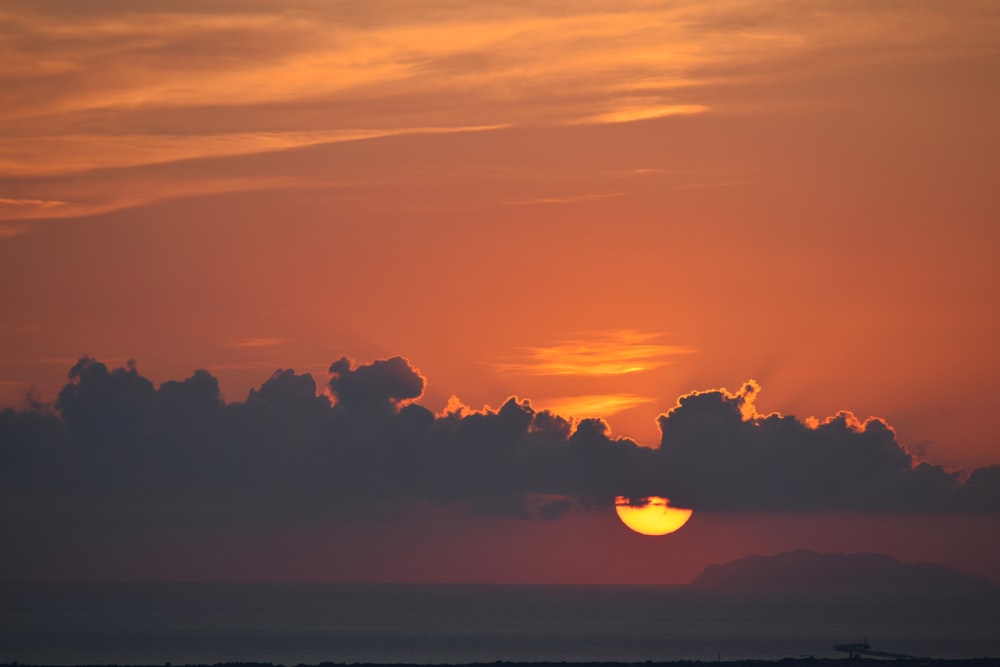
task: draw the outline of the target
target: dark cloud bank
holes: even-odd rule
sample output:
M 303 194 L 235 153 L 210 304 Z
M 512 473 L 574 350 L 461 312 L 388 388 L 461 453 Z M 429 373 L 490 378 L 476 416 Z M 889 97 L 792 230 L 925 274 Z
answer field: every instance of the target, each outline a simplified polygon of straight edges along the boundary
M 252 525 L 363 516 L 380 506 L 401 506 L 400 501 L 467 504 L 484 513 L 553 519 L 572 507 L 608 509 L 617 495 L 670 497 L 674 505 L 718 511 L 1000 511 L 1000 465 L 977 469 L 967 476 L 915 459 L 897 442 L 894 431 L 878 418 L 861 423 L 844 412 L 812 428 L 790 416 L 756 415 L 751 408 L 758 387 L 751 382 L 735 394 L 720 390 L 688 394 L 658 420 L 663 437 L 658 449 L 640 447 L 629 439 L 612 437 L 601 419 L 573 422 L 512 397 L 496 411 L 460 411 L 438 416 L 412 401 L 422 394 L 424 379 L 401 357 L 355 367 L 345 358 L 331 364 L 328 388 L 333 401 L 320 394 L 313 376 L 280 369 L 242 402 L 224 404 L 216 379 L 206 371 L 156 387 L 132 366 L 111 370 L 94 359 L 83 358 L 70 370 L 69 381 L 53 404 L 0 412 L 0 518 L 5 534 L 15 535 L 100 525 L 111 532 L 150 522 L 191 526 Z

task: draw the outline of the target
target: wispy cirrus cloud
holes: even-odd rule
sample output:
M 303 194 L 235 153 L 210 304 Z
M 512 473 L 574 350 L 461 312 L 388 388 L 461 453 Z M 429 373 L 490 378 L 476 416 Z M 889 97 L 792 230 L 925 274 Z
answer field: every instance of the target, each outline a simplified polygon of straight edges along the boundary
M 746 186 L 750 184 L 748 181 L 722 181 L 720 182 L 709 182 L 687 183 L 678 184 L 675 188 L 677 190 L 697 190 L 734 187 Z
M 72 212 L 73 208 L 68 202 L 57 200 L 25 198 L 21 197 L 0 197 L 0 221 L 7 220 L 24 220 L 57 216 L 68 210 Z M 0 239 L 9 238 L 30 232 L 30 226 L 23 224 L 14 224 L 12 225 L 0 225 Z
M 320 144 L 369 140 L 416 133 L 446 133 L 503 128 L 617 124 L 710 112 L 724 114 L 783 108 L 799 83 L 825 75 L 837 77 L 893 56 L 914 61 L 975 56 L 995 47 L 998 20 L 989 2 L 929 3 L 909 12 L 894 5 L 853 7 L 830 1 L 803 4 L 784 1 L 714 0 L 665 4 L 643 0 L 576 2 L 557 0 L 528 4 L 384 0 L 349 5 L 298 0 L 209 0 L 195 5 L 159 2 L 131 3 L 125 12 L 119 2 L 96 0 L 86 3 L 8 1 L 0 13 L 0 178 L 17 181 L 55 174 L 81 175 L 86 191 L 100 193 L 81 205 L 3 205 L 5 219 L 75 217 L 193 193 L 183 179 L 162 178 L 127 197 L 99 185 L 117 176 L 97 170 L 286 151 Z M 57 202 L 69 199 L 64 192 L 43 183 L 29 192 L 0 192 L 10 200 Z M 259 181 L 216 175 L 239 189 L 256 189 Z M 263 181 L 278 183 L 282 174 L 272 172 Z
M 109 136 L 97 134 L 66 135 L 40 138 L 9 138 L 0 143 L 0 169 L 12 175 L 26 177 L 65 174 L 103 169 L 160 164 L 194 159 L 245 155 L 274 152 L 317 145 L 359 141 L 394 136 L 475 132 L 502 129 L 501 125 L 480 126 L 376 128 L 350 128 L 339 130 L 307 131 L 223 132 L 203 136 L 197 135 L 179 136 L 134 134 Z M 32 207 L 49 209 L 68 205 L 65 201 L 7 198 L 0 198 L 0 206 Z M 59 162 L 53 162 L 50 155 L 43 155 L 41 148 L 59 152 Z
M 667 364 L 676 356 L 693 353 L 694 349 L 687 346 L 661 343 L 662 335 L 632 330 L 619 330 L 560 341 L 550 345 L 524 348 L 515 360 L 499 363 L 496 368 L 499 373 L 526 375 L 575 376 L 601 376 L 622 375 L 651 370 Z
M 241 349 L 246 348 L 255 348 L 272 347 L 286 343 L 288 339 L 269 337 L 253 337 L 238 339 L 230 342 L 227 346 L 229 348 Z
M 708 106 L 694 104 L 680 105 L 665 105 L 654 103 L 650 104 L 626 104 L 605 112 L 586 117 L 578 122 L 585 123 L 620 123 L 661 118 L 676 115 L 690 115 L 703 113 L 709 110 Z
M 12 198 L 0 197 L 0 207 L 52 208 L 66 205 L 65 201 Z
M 598 193 L 586 194 L 540 197 L 501 202 L 505 205 L 516 206 L 526 206 L 543 204 L 572 204 L 614 198 L 623 196 L 624 192 L 610 192 L 606 193 Z
M 0 220 L 20 221 L 78 217 L 98 214 L 172 198 L 293 188 L 320 188 L 329 191 L 362 185 L 357 178 L 334 178 L 307 168 L 288 170 L 236 166 L 239 158 L 251 155 L 396 136 L 432 135 L 490 131 L 500 127 L 461 126 L 457 127 L 412 127 L 382 130 L 350 130 L 333 132 L 222 134 L 203 137 L 102 137 L 98 135 L 53 138 L 40 143 L 62 155 L 63 162 L 55 163 L 39 152 L 32 160 L 11 158 L 11 144 L 0 141 L 0 174 L 6 169 L 17 177 L 7 180 L 7 189 L 18 196 L 0 198 Z M 29 227 L 19 227 L 19 233 L 25 233 Z M 41 199 L 57 195 L 63 199 Z
M 82 179 L 75 176 L 34 181 L 30 179 L 12 183 L 18 189 L 30 192 L 58 190 L 67 200 L 58 206 L 0 206 L 0 221 L 31 221 L 55 218 L 72 218 L 98 214 L 176 197 L 210 195 L 253 190 L 260 191 L 311 185 L 308 180 L 286 177 L 227 173 L 215 174 L 203 174 L 208 169 L 192 170 L 178 174 L 158 174 L 126 169 L 112 169 L 95 177 Z M 14 225 L 19 233 L 27 233 L 31 228 L 27 225 Z M 332 189 L 343 186 L 337 183 L 324 183 L 325 187 Z

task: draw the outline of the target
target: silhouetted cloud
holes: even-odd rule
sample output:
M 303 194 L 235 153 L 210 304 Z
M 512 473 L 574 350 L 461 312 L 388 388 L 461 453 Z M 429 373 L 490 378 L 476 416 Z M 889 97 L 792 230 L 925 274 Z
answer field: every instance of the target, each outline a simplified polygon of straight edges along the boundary
M 345 357 L 333 363 L 328 370 L 331 375 L 329 387 L 336 396 L 339 403 L 351 408 L 377 409 L 396 405 L 402 401 L 418 398 L 422 394 L 424 382 L 423 378 L 401 357 L 396 357 L 386 360 L 378 360 L 369 365 L 352 369 L 350 360 Z
M 331 364 L 327 398 L 311 375 L 280 369 L 243 401 L 225 404 L 216 379 L 206 371 L 155 387 L 131 362 L 116 370 L 85 356 L 70 369 L 68 382 L 51 406 L 36 402 L 0 413 L 0 519 L 5 533 L 23 540 L 51 540 L 65 530 L 138 530 L 153 523 L 162 531 L 180 527 L 289 522 L 360 515 L 380 506 L 400 506 L 401 501 L 468 504 L 482 513 L 553 519 L 571 508 L 613 508 L 615 496 L 664 496 L 675 506 L 730 511 L 876 510 L 881 511 L 1000 510 L 1000 465 L 976 469 L 963 484 L 961 474 L 913 458 L 882 419 L 861 421 L 845 411 L 811 427 L 791 416 L 757 414 L 753 403 L 760 386 L 751 381 L 735 393 L 720 389 L 688 394 L 659 419 L 663 437 L 658 449 L 641 447 L 629 439 L 613 437 L 602 419 L 570 420 L 512 397 L 498 409 L 471 411 L 453 400 L 452 408 L 437 416 L 414 401 L 423 393 L 424 377 L 402 356 L 355 366 L 345 357 Z
M 757 414 L 753 404 L 760 386 L 751 380 L 735 394 L 724 390 L 696 392 L 680 398 L 676 407 L 658 418 L 661 434 L 660 453 L 667 462 L 664 481 L 676 503 L 707 509 L 736 510 L 882 510 L 916 511 L 954 509 L 1000 509 L 997 497 L 988 497 L 998 480 L 984 469 L 973 472 L 974 485 L 960 483 L 961 474 L 915 459 L 897 440 L 895 431 L 882 419 L 872 418 L 862 422 L 849 412 L 841 412 L 812 427 L 791 416 Z

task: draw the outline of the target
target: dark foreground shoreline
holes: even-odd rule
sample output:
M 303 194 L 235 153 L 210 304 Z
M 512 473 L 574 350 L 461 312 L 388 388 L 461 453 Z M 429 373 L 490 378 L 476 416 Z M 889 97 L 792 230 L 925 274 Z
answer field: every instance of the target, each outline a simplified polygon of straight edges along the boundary
M 336 663 L 326 662 L 313 665 L 285 665 L 273 663 L 236 662 L 205 664 L 126 665 L 122 664 L 50 665 L 41 666 L 15 662 L 11 663 L 0 663 L 0 667 L 710 667 L 868 667 L 877 665 L 898 667 L 924 665 L 931 667 L 1000 667 L 1000 657 L 991 658 L 936 659 L 833 658 L 798 657 L 773 660 L 750 659 L 742 660 L 694 660 L 627 662 L 511 662 L 505 661 L 474 663 L 423 664 L 417 663 Z

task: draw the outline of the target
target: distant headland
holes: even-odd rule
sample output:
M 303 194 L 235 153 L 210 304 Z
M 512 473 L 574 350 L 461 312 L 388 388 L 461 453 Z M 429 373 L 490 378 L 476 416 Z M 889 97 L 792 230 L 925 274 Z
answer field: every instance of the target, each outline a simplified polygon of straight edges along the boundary
M 917 587 L 990 587 L 990 583 L 943 565 L 931 563 L 908 564 L 884 555 L 872 553 L 819 553 L 805 549 L 773 555 L 754 555 L 722 564 L 708 565 L 691 583 L 696 587 L 728 589 L 793 588 Z

